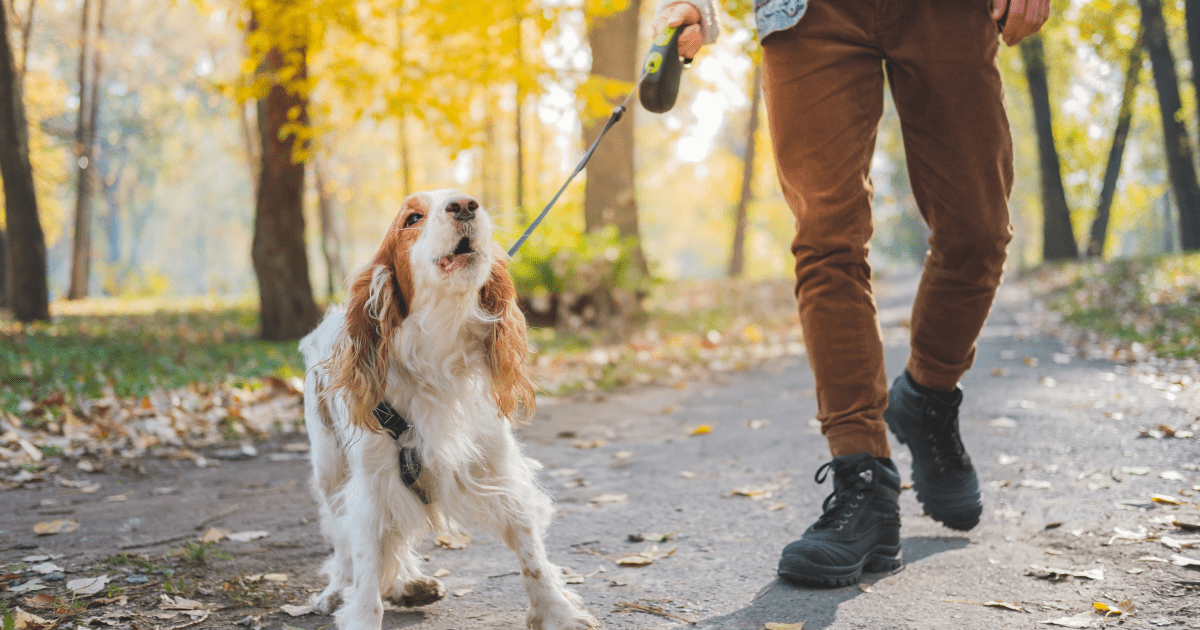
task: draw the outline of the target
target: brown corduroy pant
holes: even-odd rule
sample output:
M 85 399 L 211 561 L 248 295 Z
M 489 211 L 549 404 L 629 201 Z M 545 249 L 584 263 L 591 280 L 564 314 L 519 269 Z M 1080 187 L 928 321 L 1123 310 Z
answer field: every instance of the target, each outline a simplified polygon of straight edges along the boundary
M 911 185 L 919 210 L 931 229 L 930 246 L 912 314 L 909 371 L 920 385 L 950 392 L 974 360 L 975 345 L 1001 279 L 1007 244 L 1012 238 L 1007 202 L 1013 182 L 1012 146 L 997 58 L 999 43 L 988 0 L 813 0 L 798 25 L 765 38 L 763 86 L 782 192 L 796 217 L 797 230 L 793 245 L 800 317 L 816 386 L 821 426 L 834 456 L 870 451 L 881 458 L 890 455 L 882 414 L 888 402 L 883 350 L 867 258 L 872 231 L 870 166 L 882 110 L 885 74 L 900 118 Z

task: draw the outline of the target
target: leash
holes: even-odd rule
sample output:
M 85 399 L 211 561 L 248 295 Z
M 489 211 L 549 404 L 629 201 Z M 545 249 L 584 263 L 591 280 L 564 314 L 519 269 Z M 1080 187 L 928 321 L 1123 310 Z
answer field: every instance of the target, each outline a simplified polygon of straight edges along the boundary
M 608 120 L 577 166 L 551 200 L 526 229 L 519 239 L 508 251 L 509 258 L 513 257 L 549 212 L 578 173 L 582 171 L 609 130 L 621 119 L 634 95 L 638 94 L 643 105 L 649 112 L 664 113 L 672 108 L 677 97 L 682 67 L 691 60 L 681 63 L 678 53 L 678 40 L 684 29 L 675 27 L 667 27 L 654 41 L 643 65 L 643 69 L 633 88 L 613 111 Z

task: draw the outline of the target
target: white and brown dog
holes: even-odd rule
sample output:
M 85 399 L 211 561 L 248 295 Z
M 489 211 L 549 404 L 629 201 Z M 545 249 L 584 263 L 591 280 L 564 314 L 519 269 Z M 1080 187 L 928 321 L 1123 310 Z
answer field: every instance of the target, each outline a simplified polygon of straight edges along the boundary
M 341 595 L 345 602 L 335 613 L 339 630 L 377 630 L 382 625 L 383 598 L 408 607 L 441 600 L 446 591 L 436 579 L 422 574 L 414 547 L 431 532 L 455 530 L 463 523 L 497 534 L 516 553 L 530 604 L 526 625 L 537 630 L 581 630 L 600 627 L 575 594 L 565 589 L 560 570 L 548 561 L 542 539 L 553 513 L 551 500 L 535 481 L 539 464 L 523 455 L 510 427 L 521 407 L 532 414 L 535 400 L 527 360 L 526 327 L 506 265 L 507 256 L 492 240 L 491 219 L 475 200 L 450 189 L 410 195 L 392 223 L 373 261 L 354 278 L 345 311 L 332 312 L 300 344 L 307 368 L 304 395 L 316 495 L 321 506 L 322 528 L 335 550 L 323 569 L 331 580 L 312 605 L 327 614 Z M 402 418 L 396 425 L 377 414 L 388 405 Z

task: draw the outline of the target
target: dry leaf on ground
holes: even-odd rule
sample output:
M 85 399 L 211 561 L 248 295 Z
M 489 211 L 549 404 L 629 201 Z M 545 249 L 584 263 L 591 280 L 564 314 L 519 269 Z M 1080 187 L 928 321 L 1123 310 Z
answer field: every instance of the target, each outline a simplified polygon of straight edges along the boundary
M 673 555 L 676 550 L 675 548 L 665 551 L 660 551 L 657 546 L 653 546 L 649 549 L 639 553 L 626 556 L 616 559 L 615 563 L 621 566 L 643 566 L 651 564 L 657 560 Z
M 1040 566 L 1034 565 L 1025 573 L 1028 575 L 1052 581 L 1060 581 L 1070 577 L 1081 577 L 1099 581 L 1104 579 L 1103 572 L 1103 568 L 1099 568 L 1087 570 L 1080 570 L 1058 569 L 1047 566 Z
M 1171 563 L 1177 566 L 1192 568 L 1200 568 L 1200 559 L 1196 559 L 1177 554 L 1176 554 L 1171 557 Z
M 435 542 L 439 547 L 453 550 L 466 548 L 471 542 L 470 536 L 465 534 L 443 534 L 436 537 Z
M 161 608 L 165 610 L 178 610 L 187 611 L 204 609 L 204 604 L 198 601 L 185 598 L 181 596 L 177 596 L 172 599 L 169 595 L 164 594 L 160 596 Z
M 689 431 L 689 435 L 695 436 L 708 434 L 712 432 L 712 427 L 707 424 L 702 424 L 695 427 Z
M 201 543 L 217 543 L 230 535 L 229 531 L 210 526 L 203 534 L 201 538 Z
M 999 608 L 1020 612 L 1028 612 L 1024 607 L 1016 603 L 994 600 L 983 603 L 983 605 L 988 607 Z
M 311 605 L 307 604 L 305 605 L 285 605 L 281 606 L 281 610 L 292 617 L 298 617 L 313 613 L 314 609 Z
M 629 495 L 624 493 L 604 493 L 590 500 L 588 504 L 594 506 L 602 504 L 618 503 L 626 501 Z
M 68 590 L 78 596 L 88 596 L 93 595 L 101 591 L 110 580 L 108 574 L 92 578 L 84 578 L 68 581 L 66 586 Z
M 1113 606 L 1100 602 L 1094 602 L 1093 607 L 1098 611 L 1104 614 L 1106 618 L 1115 615 L 1119 616 L 1132 613 L 1137 608 L 1131 599 L 1125 599 L 1118 604 Z
M 786 623 L 766 622 L 764 625 L 764 630 L 802 630 L 805 622 L 791 623 Z
M 450 571 L 444 568 L 440 568 L 432 574 L 432 577 L 437 578 L 444 577 L 450 575 Z
M 232 541 L 246 543 L 269 536 L 270 532 L 259 530 L 252 531 L 246 531 L 227 534 L 227 538 Z
M 64 519 L 58 519 L 51 521 L 46 521 L 35 523 L 33 530 L 36 535 L 42 536 L 73 532 L 79 527 L 79 523 L 73 518 L 68 518 Z

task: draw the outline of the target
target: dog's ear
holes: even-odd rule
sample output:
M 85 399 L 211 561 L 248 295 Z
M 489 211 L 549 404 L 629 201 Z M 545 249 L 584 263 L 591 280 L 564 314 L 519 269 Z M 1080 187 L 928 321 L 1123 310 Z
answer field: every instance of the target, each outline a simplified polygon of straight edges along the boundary
M 487 340 L 487 356 L 492 378 L 493 397 L 503 415 L 511 420 L 516 419 L 519 406 L 524 408 L 523 418 L 531 418 L 536 410 L 534 390 L 528 359 L 527 328 L 525 318 L 517 304 L 515 287 L 507 269 L 506 261 L 501 254 L 493 265 L 489 279 L 480 291 L 480 303 L 485 310 L 496 318 L 491 334 Z
M 350 286 L 344 328 L 335 345 L 328 369 L 331 376 L 331 388 L 342 392 L 349 408 L 351 425 L 376 433 L 381 430 L 371 411 L 384 397 L 392 340 L 407 313 L 407 304 L 399 285 L 389 256 L 381 251 L 374 261 L 359 272 Z

